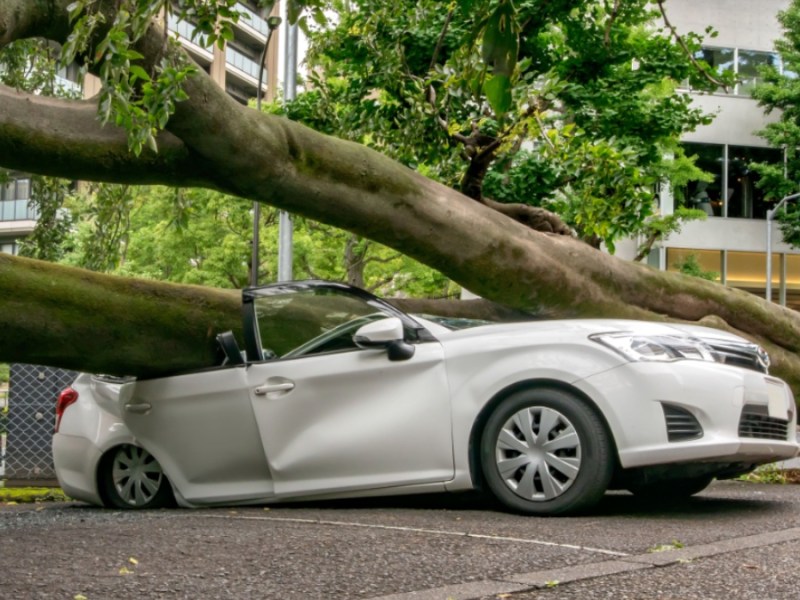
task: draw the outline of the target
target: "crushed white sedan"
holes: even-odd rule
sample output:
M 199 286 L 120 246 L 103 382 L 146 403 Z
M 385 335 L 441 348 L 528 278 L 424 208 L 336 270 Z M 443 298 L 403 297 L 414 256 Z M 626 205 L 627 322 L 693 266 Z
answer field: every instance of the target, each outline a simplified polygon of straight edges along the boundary
M 336 283 L 309 280 L 243 290 L 243 351 L 230 331 L 218 337 L 224 359 L 218 367 L 154 379 L 132 380 L 83 374 L 58 397 L 53 448 L 57 476 L 64 491 L 73 498 L 108 507 L 139 509 L 176 504 L 187 506 L 263 504 L 299 500 L 486 489 L 510 510 L 535 515 L 559 515 L 588 509 L 609 489 L 626 489 L 643 497 L 684 498 L 703 490 L 714 478 L 735 478 L 762 464 L 797 456 L 795 400 L 787 384 L 768 374 L 769 358 L 761 348 L 737 336 L 704 327 L 617 320 L 560 320 L 499 324 L 408 315 L 364 291 Z

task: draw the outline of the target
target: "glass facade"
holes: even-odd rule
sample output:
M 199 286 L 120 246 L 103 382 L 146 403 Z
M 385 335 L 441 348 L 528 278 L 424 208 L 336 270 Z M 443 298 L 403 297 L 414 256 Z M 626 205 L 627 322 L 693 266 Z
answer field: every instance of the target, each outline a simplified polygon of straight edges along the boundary
M 30 197 L 30 179 L 26 178 L 20 179 L 13 179 L 0 186 L 0 221 L 8 221 L 35 220 L 38 216 L 33 205 L 29 203 Z
M 225 52 L 226 60 L 228 64 L 238 69 L 244 73 L 256 79 L 258 78 L 258 73 L 259 69 L 258 62 L 243 52 L 233 47 L 230 42 L 226 47 Z
M 677 202 L 684 206 L 705 210 L 709 216 L 756 219 L 765 219 L 767 210 L 775 203 L 764 200 L 764 193 L 757 186 L 759 176 L 751 167 L 752 163 L 759 162 L 781 164 L 783 159 L 782 151 L 777 149 L 715 144 L 683 143 L 687 156 L 697 156 L 696 165 L 714 177 L 711 182 L 691 182 L 684 191 L 682 199 L 678 194 Z
M 667 270 L 672 271 L 680 271 L 682 266 L 689 260 L 694 259 L 701 270 L 707 273 L 713 273 L 717 275 L 718 282 L 723 274 L 723 255 L 722 251 L 716 250 L 705 250 L 674 248 L 667 248 Z
M 782 64 L 777 53 L 734 48 L 710 47 L 705 47 L 695 53 L 695 59 L 704 61 L 717 73 L 731 72 L 735 74 L 738 81 L 737 85 L 726 91 L 719 88 L 718 93 L 726 93 L 735 95 L 750 96 L 753 88 L 760 80 L 759 68 L 763 66 L 772 66 L 781 69 Z
M 752 293 L 763 298 L 766 292 L 766 253 L 722 250 L 704 250 L 688 248 L 666 248 L 666 268 L 670 271 L 679 271 L 688 258 L 692 257 L 702 271 L 718 273 L 717 282 Z M 772 298 L 774 302 L 783 304 L 795 310 L 800 310 L 800 255 L 772 253 Z

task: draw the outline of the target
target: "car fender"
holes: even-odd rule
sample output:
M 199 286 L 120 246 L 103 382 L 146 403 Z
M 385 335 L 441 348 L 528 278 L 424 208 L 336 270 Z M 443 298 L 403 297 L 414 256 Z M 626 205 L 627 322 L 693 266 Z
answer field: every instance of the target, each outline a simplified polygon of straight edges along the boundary
M 482 412 L 493 400 L 502 397 L 520 386 L 551 385 L 576 389 L 576 383 L 586 377 L 620 366 L 622 359 L 584 339 L 577 342 L 552 343 L 530 347 L 508 347 L 469 352 L 462 348 L 444 348 L 452 353 L 447 356 L 448 378 L 451 386 L 453 425 L 453 439 L 456 468 L 455 477 L 447 489 L 464 489 L 473 487 L 474 483 L 470 475 L 470 458 L 472 434 Z

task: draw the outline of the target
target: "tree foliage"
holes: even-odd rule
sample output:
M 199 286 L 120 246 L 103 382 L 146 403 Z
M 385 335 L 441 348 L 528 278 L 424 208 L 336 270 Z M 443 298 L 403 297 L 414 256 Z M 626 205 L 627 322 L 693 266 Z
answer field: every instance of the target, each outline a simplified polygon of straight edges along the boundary
M 753 89 L 752 94 L 767 113 L 778 112 L 780 117 L 776 122 L 770 123 L 758 133 L 767 140 L 771 146 L 784 149 L 784 164 L 758 163 L 751 165 L 760 176 L 759 187 L 764 190 L 766 198 L 777 201 L 784 197 L 797 192 L 800 187 L 800 80 L 797 75 L 800 71 L 800 1 L 792 0 L 787 9 L 778 13 L 778 18 L 783 30 L 783 37 L 775 42 L 775 48 L 781 57 L 782 69 L 777 66 L 761 66 L 760 74 L 763 80 Z M 800 248 L 800 212 L 790 204 L 778 216 L 784 240 L 795 248 Z
M 486 198 L 546 208 L 559 214 L 583 239 L 613 247 L 616 239 L 637 233 L 653 211 L 655 185 L 683 156 L 677 142 L 681 134 L 710 119 L 689 104 L 689 97 L 676 91 L 678 82 L 691 78 L 700 87 L 710 86 L 689 57 L 699 45 L 699 36 L 690 36 L 681 47 L 673 43 L 674 33 L 668 26 L 653 27 L 662 17 L 648 2 L 610 2 L 475 0 L 453 2 L 357 0 L 340 9 L 336 25 L 313 33 L 309 60 L 313 90 L 294 114 L 317 129 L 364 143 L 479 200 Z

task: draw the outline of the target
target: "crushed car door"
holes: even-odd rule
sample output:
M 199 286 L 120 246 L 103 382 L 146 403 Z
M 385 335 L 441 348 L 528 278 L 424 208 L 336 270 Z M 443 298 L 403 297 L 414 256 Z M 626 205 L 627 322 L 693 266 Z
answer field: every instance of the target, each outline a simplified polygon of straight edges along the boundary
M 259 432 L 253 417 L 247 386 L 244 366 L 215 369 L 175 376 L 136 382 L 129 397 L 125 399 L 122 408 L 125 423 L 145 448 L 155 456 L 180 494 L 189 502 L 208 503 L 264 498 L 272 495 L 272 485 Z
M 278 495 L 288 496 L 445 481 L 453 477 L 450 403 L 441 347 L 437 341 L 416 345 L 414 356 L 407 360 L 390 362 L 385 351 L 373 349 L 314 355 L 254 364 L 247 371 L 248 384 L 255 414 Z

